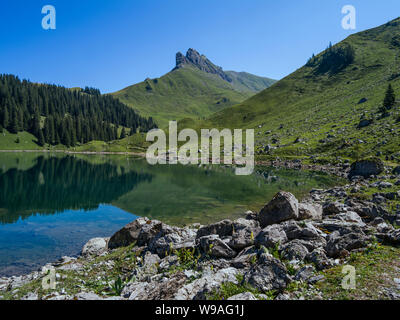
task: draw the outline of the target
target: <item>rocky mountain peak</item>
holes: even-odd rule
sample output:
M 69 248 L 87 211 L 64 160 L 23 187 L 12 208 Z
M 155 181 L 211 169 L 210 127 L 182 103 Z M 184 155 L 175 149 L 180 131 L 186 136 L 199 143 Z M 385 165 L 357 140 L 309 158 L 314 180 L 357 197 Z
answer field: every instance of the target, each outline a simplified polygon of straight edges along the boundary
M 194 49 L 190 48 L 187 52 L 185 57 L 180 51 L 176 55 L 176 66 L 174 70 L 182 68 L 188 65 L 194 66 L 202 71 L 209 73 L 218 75 L 220 77 L 225 81 L 232 82 L 232 79 L 224 72 L 222 68 L 213 64 L 205 55 L 201 55 L 199 52 Z

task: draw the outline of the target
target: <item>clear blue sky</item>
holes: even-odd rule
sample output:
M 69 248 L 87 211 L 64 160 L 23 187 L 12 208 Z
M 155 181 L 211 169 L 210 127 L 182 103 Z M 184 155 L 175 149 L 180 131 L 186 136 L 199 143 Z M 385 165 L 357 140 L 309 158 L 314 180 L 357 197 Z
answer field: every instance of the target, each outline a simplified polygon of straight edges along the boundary
M 311 55 L 325 49 L 329 42 L 336 43 L 352 33 L 380 25 L 400 16 L 400 0 L 392 0 L 204 0 L 200 1 L 184 0 L 51 0 L 39 1 L 3 0 L 0 4 L 0 73 L 11 73 L 35 82 L 55 83 L 69 87 L 90 86 L 100 88 L 102 92 L 112 92 L 147 78 L 159 77 L 172 69 L 175 63 L 175 53 L 193 47 L 226 70 L 245 71 L 278 79 L 289 74 L 304 64 Z M 341 26 L 341 8 L 349 3 L 357 8 L 357 27 L 355 31 L 343 30 Z M 41 26 L 41 8 L 47 4 L 53 5 L 57 11 L 57 30 L 43 30 Z

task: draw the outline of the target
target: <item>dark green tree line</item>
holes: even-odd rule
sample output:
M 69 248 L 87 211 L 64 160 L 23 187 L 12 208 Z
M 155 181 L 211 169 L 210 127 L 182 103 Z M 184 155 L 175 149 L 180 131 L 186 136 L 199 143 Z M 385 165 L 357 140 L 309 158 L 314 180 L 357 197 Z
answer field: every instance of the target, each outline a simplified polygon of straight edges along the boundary
M 31 133 L 37 138 L 40 145 L 47 143 L 54 145 L 61 143 L 67 146 L 74 146 L 78 143 L 84 143 L 94 140 L 111 141 L 127 135 L 124 129 L 124 134 L 118 135 L 118 127 L 131 128 L 131 132 L 145 132 L 156 127 L 151 117 L 147 119 L 140 116 L 132 109 L 110 95 L 102 95 L 98 89 L 86 87 L 80 90 L 71 90 L 60 86 L 43 84 L 35 84 L 12 75 L 0 75 L 0 126 L 13 133 L 21 131 L 27 131 Z

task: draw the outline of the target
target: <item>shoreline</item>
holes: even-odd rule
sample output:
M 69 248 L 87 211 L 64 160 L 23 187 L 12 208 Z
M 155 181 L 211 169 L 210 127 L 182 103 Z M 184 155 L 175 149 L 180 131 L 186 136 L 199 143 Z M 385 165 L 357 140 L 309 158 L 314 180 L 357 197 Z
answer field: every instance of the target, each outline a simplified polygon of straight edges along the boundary
M 261 166 L 265 166 L 277 168 L 312 171 L 321 172 L 333 175 L 340 177 L 346 177 L 346 170 L 351 166 L 347 163 L 340 165 L 336 165 L 328 164 L 324 165 L 314 164 L 304 164 L 300 159 L 295 159 L 293 160 L 255 160 L 255 165 Z M 122 155 L 135 156 L 139 157 L 146 158 L 146 153 L 142 152 L 124 152 L 102 151 L 81 151 L 59 150 L 49 150 L 0 150 L 0 153 L 58 153 L 71 154 L 94 155 Z
M 311 190 L 308 197 L 300 202 L 287 192 L 280 192 L 258 213 L 248 212 L 235 221 L 227 220 L 205 225 L 194 224 L 181 228 L 167 225 L 159 221 L 140 218 L 122 228 L 110 238 L 93 238 L 85 245 L 79 257 L 64 257 L 59 261 L 45 265 L 55 269 L 62 288 L 48 292 L 41 289 L 40 284 L 44 274 L 38 271 L 19 277 L 0 278 L 0 299 L 89 300 L 159 300 L 226 299 L 231 298 L 267 300 L 332 299 L 331 292 L 323 286 L 330 286 L 330 279 L 324 270 L 334 270 L 349 263 L 357 263 L 351 259 L 375 252 L 395 252 L 389 259 L 397 259 L 400 252 L 400 230 L 391 225 L 400 223 L 400 212 L 394 217 L 387 210 L 386 203 L 392 199 L 400 199 L 400 175 L 394 178 L 387 167 L 382 175 L 364 179 L 357 178 L 349 181 L 346 185 L 323 190 Z M 390 286 L 376 291 L 380 298 L 400 299 L 400 291 Z M 382 191 L 373 195 L 371 199 L 358 198 L 359 193 L 377 188 Z M 91 277 L 104 279 L 99 287 L 91 287 Z M 378 273 L 374 277 L 396 277 L 395 271 L 389 270 L 384 274 Z M 236 289 L 228 293 L 224 291 L 226 282 Z M 272 215 L 275 205 L 279 205 L 280 211 Z M 77 283 L 89 283 L 82 286 L 76 289 Z M 120 286 L 116 285 L 118 279 L 122 279 Z M 64 277 L 68 282 L 63 283 Z

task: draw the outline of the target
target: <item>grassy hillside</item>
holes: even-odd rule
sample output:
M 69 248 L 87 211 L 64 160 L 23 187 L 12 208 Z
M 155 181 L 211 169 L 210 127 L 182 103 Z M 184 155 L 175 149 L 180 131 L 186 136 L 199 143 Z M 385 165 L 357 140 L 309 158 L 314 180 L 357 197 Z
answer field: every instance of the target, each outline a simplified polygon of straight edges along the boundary
M 225 73 L 232 79 L 232 83 L 231 83 L 235 90 L 243 92 L 252 92 L 257 93 L 269 87 L 277 81 L 269 78 L 261 77 L 245 72 L 226 71 Z
M 390 111 L 390 116 L 381 120 L 377 110 L 382 104 L 387 86 L 391 83 L 399 99 L 400 95 L 400 18 L 379 27 L 352 35 L 332 48 L 344 48 L 349 45 L 355 50 L 355 58 L 352 63 L 338 70 L 323 70 L 322 66 L 323 52 L 315 58 L 315 63 L 309 63 L 269 88 L 238 105 L 221 111 L 211 117 L 209 121 L 197 124 L 199 126 L 207 126 L 256 129 L 256 142 L 259 152 L 275 157 L 280 156 L 317 156 L 330 158 L 338 156 L 355 158 L 367 155 L 379 155 L 400 158 L 399 148 L 400 140 L 399 132 L 400 124 L 396 122 L 399 112 L 399 105 Z M 360 119 L 372 120 L 373 124 L 361 129 L 357 129 Z M 267 144 L 277 149 L 267 153 L 263 151 Z
M 113 94 L 124 103 L 132 107 L 142 115 L 152 116 L 160 127 L 164 127 L 168 122 L 168 120 L 178 120 L 187 117 L 198 118 L 208 116 L 215 112 L 243 101 L 251 96 L 251 92 L 235 91 L 230 84 L 216 75 L 207 73 L 199 70 L 193 67 L 186 67 L 184 68 L 175 70 L 158 79 L 147 80 L 143 82 L 124 89 Z
M 4 129 L 4 130 L 0 131 L 0 150 L 38 150 L 42 149 L 37 142 L 37 138 L 31 134 L 27 132 L 20 132 L 17 134 L 13 134 Z

